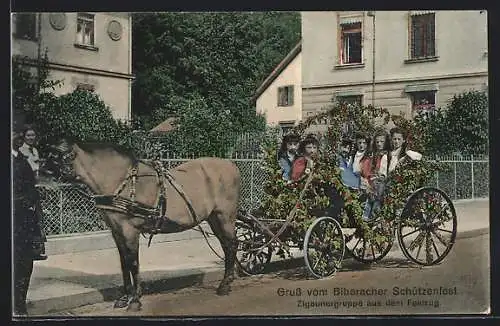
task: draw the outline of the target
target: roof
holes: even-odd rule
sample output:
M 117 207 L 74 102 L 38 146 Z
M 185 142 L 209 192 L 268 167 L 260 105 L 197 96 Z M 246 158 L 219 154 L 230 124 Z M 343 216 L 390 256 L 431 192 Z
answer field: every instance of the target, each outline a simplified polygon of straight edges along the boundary
M 302 40 L 300 40 L 295 46 L 279 64 L 275 68 L 271 73 L 262 83 L 257 90 L 255 94 L 252 98 L 252 101 L 256 101 L 256 100 L 270 85 L 293 60 L 302 50 Z
M 159 124 L 149 131 L 155 133 L 160 133 L 169 132 L 175 129 L 176 127 L 176 122 L 177 118 L 173 117 L 170 117 Z

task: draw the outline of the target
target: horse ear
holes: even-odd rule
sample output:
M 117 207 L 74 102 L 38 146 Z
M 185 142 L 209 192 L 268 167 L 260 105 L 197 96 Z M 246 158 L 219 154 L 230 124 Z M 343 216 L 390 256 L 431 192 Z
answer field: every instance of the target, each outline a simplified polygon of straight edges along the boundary
M 64 138 L 60 140 L 54 147 L 58 152 L 63 153 L 69 151 L 69 150 L 72 146 L 71 142 L 66 138 Z

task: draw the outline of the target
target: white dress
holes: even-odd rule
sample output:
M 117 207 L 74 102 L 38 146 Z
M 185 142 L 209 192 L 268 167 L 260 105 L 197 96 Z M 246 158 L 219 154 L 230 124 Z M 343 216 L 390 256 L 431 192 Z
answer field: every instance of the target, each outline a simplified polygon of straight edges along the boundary
M 28 144 L 24 143 L 19 149 L 20 152 L 27 157 L 27 160 L 35 174 L 36 175 L 38 176 L 38 173 L 40 165 L 40 159 L 39 154 L 37 150 L 34 146 L 29 146 Z
M 400 148 L 393 151 L 391 151 L 391 160 L 388 168 L 387 166 L 388 162 L 387 161 L 388 159 L 387 154 L 384 154 L 381 160 L 379 171 L 379 174 L 386 176 L 396 168 L 398 163 L 399 163 L 399 156 L 401 149 L 402 148 Z M 411 159 L 414 160 L 421 160 L 422 156 L 423 155 L 419 153 L 414 151 L 409 150 L 404 153 Z
M 360 173 L 361 171 L 361 169 L 360 162 L 365 153 L 363 152 L 359 152 L 359 151 L 355 153 L 354 158 L 352 164 L 352 169 L 354 173 Z

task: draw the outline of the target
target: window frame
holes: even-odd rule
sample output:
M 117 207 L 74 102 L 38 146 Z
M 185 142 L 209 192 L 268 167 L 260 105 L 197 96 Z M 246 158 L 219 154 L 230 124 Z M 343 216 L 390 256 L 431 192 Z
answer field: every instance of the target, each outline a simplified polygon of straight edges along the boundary
M 433 59 L 437 58 L 436 24 L 436 16 L 435 12 L 430 12 L 428 13 L 420 14 L 410 13 L 408 23 L 408 61 L 415 61 Z M 416 40 L 414 30 L 415 32 L 415 21 L 413 21 L 418 19 L 422 20 L 419 22 L 422 36 L 419 41 L 422 42 L 421 47 L 423 54 L 422 56 L 416 55 Z M 431 54 L 427 53 L 427 45 L 429 42 L 433 43 L 433 53 Z M 427 35 L 429 29 L 433 29 L 432 38 L 430 41 L 428 40 Z M 430 19 L 424 23 L 422 21 L 425 19 Z
M 79 90 L 91 92 L 95 92 L 95 85 L 88 83 L 78 83 L 75 89 L 75 90 Z
M 426 116 L 437 109 L 437 95 L 438 91 L 436 90 L 423 90 L 421 91 L 414 91 L 409 93 L 410 97 L 411 105 L 411 115 L 412 117 L 416 117 L 418 113 L 424 110 L 426 114 L 427 112 Z M 432 93 L 433 97 L 434 103 L 424 104 L 415 104 L 415 98 L 417 94 L 421 94 L 424 93 Z M 424 106 L 430 107 L 430 109 L 428 108 L 424 108 Z M 425 96 L 420 97 L 425 99 Z M 416 107 L 418 106 L 419 108 Z
M 343 23 L 339 20 L 338 28 L 339 32 L 339 40 L 338 44 L 339 54 L 339 65 L 341 66 L 360 65 L 364 65 L 363 50 L 363 23 L 361 20 L 356 22 L 348 23 Z M 359 46 L 360 50 L 360 62 L 347 62 L 343 59 L 345 59 L 346 51 L 344 50 L 346 46 L 345 41 L 347 39 L 344 35 L 353 34 L 358 34 L 359 32 L 360 38 L 360 42 Z M 353 26 L 345 30 L 343 29 L 348 26 Z M 353 27 L 355 25 L 359 25 L 359 27 Z
M 92 13 L 82 12 L 78 12 L 76 16 L 76 22 L 75 41 L 74 45 L 77 47 L 89 49 L 93 49 L 93 50 L 97 49 L 96 44 L 97 44 L 96 33 L 97 28 L 96 27 L 96 15 Z M 85 29 L 90 22 L 92 23 L 92 43 L 84 43 Z M 81 31 L 82 35 L 82 41 L 79 40 L 79 34 L 78 29 L 81 24 L 81 20 L 83 23 Z
M 336 95 L 336 99 L 339 104 L 343 103 L 342 102 L 342 99 L 349 98 L 359 98 L 359 105 L 362 106 L 363 104 L 363 94 L 354 94 L 352 95 Z M 345 104 L 352 104 L 354 103 L 348 102 Z
M 38 26 L 39 18 L 37 13 L 15 13 L 15 28 L 16 30 L 14 34 L 15 38 L 25 40 L 37 42 L 39 38 L 39 30 Z M 20 33 L 20 29 L 18 27 L 20 23 L 18 19 L 23 16 L 26 17 L 33 19 L 33 35 L 25 35 L 24 33 Z
M 294 90 L 294 85 L 286 85 L 284 86 L 279 86 L 277 89 L 277 106 L 280 107 L 289 107 L 294 106 L 294 94 L 295 88 Z M 282 94 L 281 96 L 283 90 L 286 90 L 286 103 L 285 103 L 281 101 L 282 97 Z
M 295 127 L 295 122 L 289 121 L 280 121 L 278 124 L 281 130 L 283 136 L 284 135 L 286 134 Z

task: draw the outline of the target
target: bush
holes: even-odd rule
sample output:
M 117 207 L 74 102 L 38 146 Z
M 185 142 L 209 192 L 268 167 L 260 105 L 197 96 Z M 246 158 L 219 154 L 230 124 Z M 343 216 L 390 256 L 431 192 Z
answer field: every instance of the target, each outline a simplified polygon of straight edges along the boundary
M 488 99 L 486 93 L 481 91 L 469 91 L 454 96 L 445 109 L 438 109 L 427 117 L 419 116 L 415 118 L 416 125 L 423 131 L 426 136 L 423 141 L 427 150 L 427 154 L 448 155 L 454 153 L 459 153 L 463 155 L 471 155 L 484 154 L 488 153 Z
M 58 97 L 49 93 L 45 94 L 44 105 L 39 105 L 34 116 L 34 124 L 38 131 L 41 147 L 55 143 L 63 137 L 68 137 L 77 141 L 92 142 L 101 142 L 122 143 L 126 136 L 131 132 L 131 128 L 126 124 L 118 121 L 114 119 L 110 110 L 96 93 L 81 90 L 77 90 L 71 93 Z

